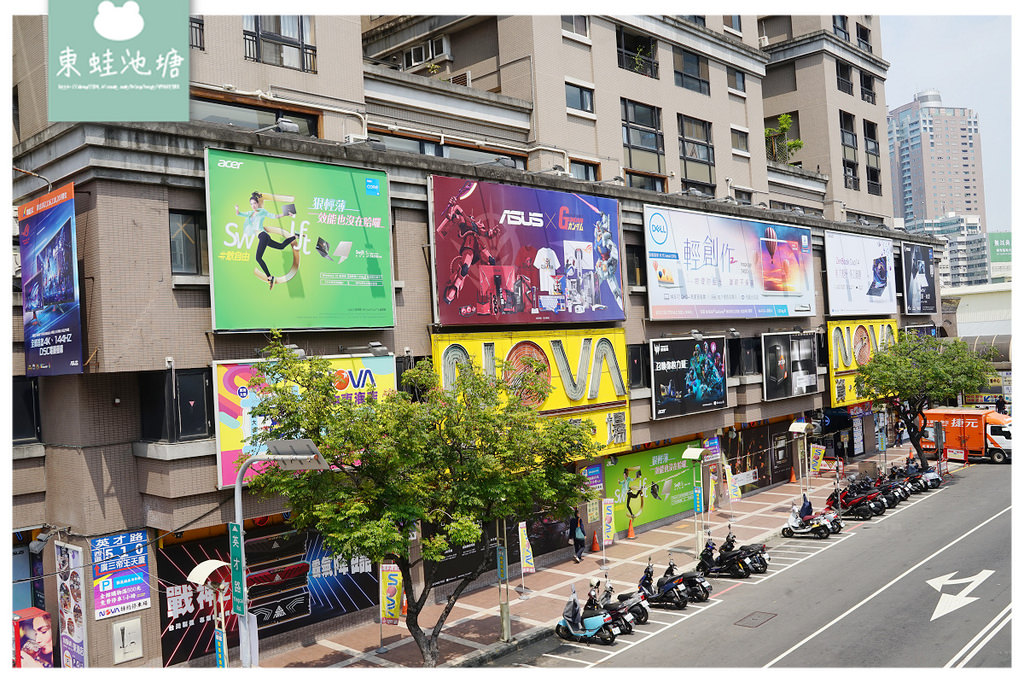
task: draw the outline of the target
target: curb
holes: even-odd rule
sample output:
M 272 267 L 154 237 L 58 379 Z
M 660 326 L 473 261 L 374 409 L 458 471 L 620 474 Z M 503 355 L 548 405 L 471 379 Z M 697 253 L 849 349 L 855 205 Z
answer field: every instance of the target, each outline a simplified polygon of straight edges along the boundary
M 488 663 L 500 657 L 520 649 L 524 646 L 534 643 L 554 633 L 553 628 L 548 626 L 537 626 L 525 631 L 508 643 L 498 643 L 490 645 L 479 651 L 468 653 L 452 660 L 438 668 L 474 667 Z

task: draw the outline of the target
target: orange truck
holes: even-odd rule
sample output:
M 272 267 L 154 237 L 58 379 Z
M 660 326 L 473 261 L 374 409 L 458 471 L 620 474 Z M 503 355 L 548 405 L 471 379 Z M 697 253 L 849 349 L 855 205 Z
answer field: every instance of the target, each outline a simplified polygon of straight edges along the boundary
M 923 411 L 927 423 L 922 432 L 921 445 L 929 457 L 934 457 L 936 448 L 933 422 L 939 422 L 943 425 L 945 454 L 951 459 L 969 462 L 969 458 L 987 457 L 994 463 L 1008 463 L 1011 458 L 1011 417 L 992 409 L 955 407 L 939 407 Z

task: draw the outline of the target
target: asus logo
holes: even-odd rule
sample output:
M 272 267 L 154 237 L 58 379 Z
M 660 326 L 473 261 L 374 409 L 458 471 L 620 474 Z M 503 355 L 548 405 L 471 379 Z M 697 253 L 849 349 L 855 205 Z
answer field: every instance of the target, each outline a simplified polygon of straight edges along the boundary
M 228 168 L 237 169 L 242 166 L 243 162 L 238 161 L 224 160 L 220 160 L 217 165 L 222 168 Z
M 499 223 L 506 224 L 512 226 L 543 227 L 543 213 L 533 212 L 527 214 L 523 211 L 511 210 L 505 210 L 500 218 Z

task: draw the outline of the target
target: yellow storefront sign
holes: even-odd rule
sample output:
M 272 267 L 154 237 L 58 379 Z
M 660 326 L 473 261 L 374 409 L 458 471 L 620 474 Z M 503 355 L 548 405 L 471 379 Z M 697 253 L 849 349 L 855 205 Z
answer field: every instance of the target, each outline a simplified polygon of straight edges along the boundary
M 838 407 L 855 404 L 867 400 L 857 394 L 855 381 L 857 369 L 868 362 L 875 352 L 895 342 L 897 323 L 895 319 L 871 320 L 830 321 L 827 326 L 831 406 Z
M 492 375 L 496 374 L 498 367 L 514 368 L 522 358 L 530 357 L 546 365 L 553 391 L 538 408 L 541 413 L 574 419 L 590 419 L 596 427 L 595 440 L 601 447 L 601 454 L 625 452 L 631 448 L 631 434 L 626 375 L 626 350 L 624 329 L 607 329 L 505 332 L 468 334 L 432 335 L 433 362 L 446 388 L 454 381 L 457 364 L 468 360 Z

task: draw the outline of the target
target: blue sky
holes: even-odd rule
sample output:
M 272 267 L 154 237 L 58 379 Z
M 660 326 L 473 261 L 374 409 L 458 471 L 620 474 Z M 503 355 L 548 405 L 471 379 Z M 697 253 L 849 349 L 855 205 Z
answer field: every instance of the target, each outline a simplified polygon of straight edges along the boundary
M 987 229 L 994 232 L 1009 230 L 1011 225 L 1011 33 L 1009 16 L 893 16 L 881 15 L 882 58 L 891 63 L 885 85 L 886 104 L 892 109 L 912 101 L 915 92 L 928 89 L 939 89 L 945 106 L 971 108 L 978 114 L 981 135 Z

